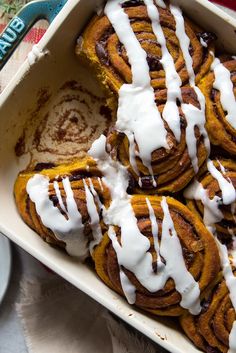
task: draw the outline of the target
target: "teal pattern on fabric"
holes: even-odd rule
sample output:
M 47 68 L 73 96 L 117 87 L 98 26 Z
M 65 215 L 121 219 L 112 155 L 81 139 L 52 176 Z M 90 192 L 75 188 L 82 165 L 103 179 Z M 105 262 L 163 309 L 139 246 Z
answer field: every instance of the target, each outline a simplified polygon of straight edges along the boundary
M 11 56 L 14 51 L 19 44 L 27 33 L 36 22 L 41 19 L 46 19 L 50 24 L 58 14 L 68 0 L 36 0 L 25 5 L 13 19 L 9 23 L 0 36 L 0 71 Z

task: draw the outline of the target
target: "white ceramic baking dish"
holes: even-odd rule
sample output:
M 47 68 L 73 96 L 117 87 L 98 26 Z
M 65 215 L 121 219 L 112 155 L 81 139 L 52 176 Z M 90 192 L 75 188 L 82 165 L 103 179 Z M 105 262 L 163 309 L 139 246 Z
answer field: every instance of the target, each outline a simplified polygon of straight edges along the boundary
M 34 49 L 0 97 L 0 231 L 24 249 L 60 275 L 134 327 L 149 337 L 154 341 L 172 353 L 194 353 L 199 352 L 180 330 L 173 320 L 152 317 L 139 311 L 126 303 L 127 302 L 103 284 L 89 266 L 79 263 L 62 252 L 47 245 L 22 221 L 16 209 L 13 194 L 13 186 L 18 172 L 27 165 L 29 158 L 27 154 L 20 158 L 16 157 L 14 148 L 27 121 L 33 124 L 38 119 L 42 118 L 38 112 L 39 95 L 42 99 L 42 92 L 50 92 L 50 103 L 53 107 L 53 99 L 58 99 L 58 89 L 66 82 L 74 80 L 84 85 L 98 95 L 102 95 L 98 86 L 88 71 L 80 65 L 74 53 L 77 39 L 81 31 L 91 16 L 97 3 L 93 0 L 69 0 L 54 21 L 40 42 Z M 180 5 L 186 13 L 205 29 L 215 32 L 218 37 L 218 45 L 236 55 L 236 20 L 230 17 L 206 0 L 177 0 L 176 3 Z

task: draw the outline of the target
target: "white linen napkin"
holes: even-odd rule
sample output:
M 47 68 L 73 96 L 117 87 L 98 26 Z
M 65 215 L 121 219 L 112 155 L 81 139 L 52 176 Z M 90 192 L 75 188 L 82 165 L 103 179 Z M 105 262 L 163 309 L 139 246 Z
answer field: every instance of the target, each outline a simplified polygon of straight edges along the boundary
M 114 353 L 146 353 L 163 352 L 158 348 L 147 339 L 129 328 L 120 321 L 115 319 L 111 314 L 100 305 L 83 293 L 68 283 L 57 275 L 49 275 L 48 278 L 36 278 L 24 277 L 21 282 L 21 297 L 19 302 L 16 306 L 17 311 L 22 323 L 27 346 L 29 353 Z

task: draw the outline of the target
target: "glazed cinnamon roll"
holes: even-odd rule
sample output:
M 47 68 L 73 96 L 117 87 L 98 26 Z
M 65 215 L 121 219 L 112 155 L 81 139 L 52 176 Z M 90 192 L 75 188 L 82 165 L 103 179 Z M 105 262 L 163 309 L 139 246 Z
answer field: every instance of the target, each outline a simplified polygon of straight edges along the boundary
M 145 0 L 140 2 L 132 1 L 122 2 L 120 9 L 116 2 L 107 4 L 105 8 L 105 15 L 95 16 L 86 29 L 77 49 L 78 54 L 82 55 L 97 69 L 99 78 L 105 86 L 119 94 L 116 126 L 108 139 L 108 149 L 114 157 L 127 167 L 132 176 L 132 186 L 135 192 L 140 192 L 140 188 L 147 192 L 175 192 L 184 188 L 198 170 L 207 157 L 209 148 L 205 128 L 205 104 L 204 97 L 196 85 L 209 70 L 213 59 L 210 53 L 213 49 L 212 41 L 215 37 L 203 32 L 183 16 L 181 10 L 175 6 Z M 123 32 L 119 27 L 121 21 L 125 27 Z M 113 101 L 113 109 L 117 106 L 116 97 Z M 116 6 L 116 15 L 112 12 Z M 196 123 L 192 122 L 196 116 Z
M 218 277 L 213 288 L 208 293 L 202 302 L 202 309 L 200 315 L 195 316 L 185 313 L 180 319 L 181 326 L 189 338 L 193 341 L 195 345 L 203 351 L 206 352 L 222 353 L 233 352 L 236 346 L 236 314 L 235 307 L 236 303 L 234 299 L 233 288 L 236 283 L 236 274 L 235 267 L 233 267 L 233 260 L 231 257 L 231 262 L 232 270 L 227 260 L 225 266 L 229 266 L 224 275 Z
M 212 72 L 205 76 L 199 85 L 199 87 L 205 96 L 206 102 L 206 127 L 211 143 L 224 149 L 227 153 L 236 155 L 236 142 L 235 138 L 236 134 L 236 107 L 235 101 L 236 93 L 236 59 L 221 63 L 219 59 L 215 59 L 212 65 Z
M 126 296 L 129 302 L 143 309 L 158 315 L 176 316 L 180 315 L 187 309 L 196 314 L 200 311 L 200 298 L 203 292 L 216 277 L 220 266 L 217 248 L 213 237 L 204 226 L 184 205 L 172 198 L 155 196 L 136 195 L 131 198 L 131 203 L 138 229 L 134 230 L 131 217 L 129 223 L 120 227 L 110 228 L 94 251 L 93 256 L 97 273 L 102 280 L 111 288 L 121 294 Z
M 187 197 L 187 206 L 197 215 L 206 222 L 213 221 L 207 225 L 214 227 L 218 238 L 222 243 L 227 245 L 229 249 L 233 247 L 235 240 L 236 229 L 235 218 L 236 196 L 235 192 L 236 184 L 236 162 L 231 159 L 221 159 L 223 158 L 212 161 L 207 164 L 209 168 L 206 166 L 199 176 L 197 182 L 198 188 L 194 194 L 194 185 L 190 185 L 185 192 L 185 196 Z
M 46 165 L 37 165 L 35 169 L 30 171 L 27 170 L 20 173 L 15 183 L 14 191 L 16 203 L 20 214 L 24 221 L 43 238 L 47 242 L 61 247 L 66 249 L 69 254 L 84 259 L 92 248 L 101 240 L 102 234 L 102 225 L 101 220 L 103 207 L 108 206 L 110 196 L 108 188 L 104 185 L 101 179 L 102 176 L 95 163 L 91 158 L 86 158 L 80 161 L 69 164 L 55 166 L 45 170 Z
M 111 23 L 106 15 L 103 13 L 99 16 L 95 16 L 86 28 L 83 34 L 80 42 L 76 49 L 77 54 L 89 61 L 95 69 L 99 77 L 106 87 L 117 92 L 123 83 L 132 83 L 132 76 L 131 69 L 127 52 L 124 46 L 120 41 Z M 162 52 L 161 45 L 154 33 L 148 13 L 145 1 L 123 1 L 122 6 L 129 18 L 132 29 L 137 39 L 147 55 L 147 60 L 150 72 L 151 84 L 154 89 L 161 89 L 165 88 L 165 72 L 162 61 Z M 213 46 L 214 36 L 203 31 L 194 25 L 187 19 L 185 25 L 186 32 L 190 40 L 189 50 L 191 54 L 193 62 L 193 68 L 196 75 L 196 83 L 209 71 L 212 60 L 209 50 L 214 50 Z M 186 69 L 185 62 L 178 38 L 175 31 L 176 27 L 175 20 L 168 6 L 164 7 L 158 7 L 160 18 L 160 23 L 162 27 L 167 44 L 168 49 L 174 61 L 175 66 L 183 85 L 187 83 L 188 79 L 188 73 Z M 204 37 L 205 41 L 205 46 L 202 45 Z
M 130 144 L 127 136 L 114 129 L 108 134 L 107 143 L 107 148 L 113 158 L 121 163 L 128 168 L 131 176 L 131 191 L 138 193 L 142 192 L 149 193 L 157 193 L 176 192 L 182 190 L 191 180 L 195 174 L 191 159 L 189 155 L 189 144 L 193 144 L 195 140 L 187 141 L 186 136 L 190 122 L 186 117 L 179 102 L 178 108 L 180 119 L 180 125 L 181 133 L 179 142 L 169 127 L 167 123 L 165 123 L 167 134 L 168 148 L 161 148 L 152 152 L 151 158 L 151 164 L 153 175 L 150 175 L 150 171 L 142 162 L 138 154 L 139 150 L 137 143 L 135 143 L 135 163 L 131 163 L 130 156 Z M 196 125 L 194 133 L 196 140 L 196 148 L 197 166 L 199 169 L 206 160 L 208 153 L 204 142 L 204 138 L 201 134 L 198 127 Z M 185 87 L 181 89 L 182 101 L 183 104 L 190 104 L 200 110 L 198 98 L 194 89 L 190 87 Z M 167 99 L 167 89 L 156 92 L 155 96 L 157 107 L 162 115 Z M 152 183 L 154 178 L 156 186 Z M 138 173 L 134 167 L 138 168 Z

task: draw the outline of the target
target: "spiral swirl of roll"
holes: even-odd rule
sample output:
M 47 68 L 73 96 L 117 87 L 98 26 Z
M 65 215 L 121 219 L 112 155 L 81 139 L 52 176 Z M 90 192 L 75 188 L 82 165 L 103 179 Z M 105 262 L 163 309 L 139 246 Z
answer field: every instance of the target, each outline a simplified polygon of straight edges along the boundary
M 77 46 L 76 53 L 90 62 L 106 86 L 117 92 L 123 83 L 131 83 L 132 79 L 131 69 L 125 48 L 120 42 L 111 24 L 105 14 L 99 16 L 95 16 L 85 30 L 83 34 L 81 43 Z M 151 85 L 156 90 L 165 88 L 165 72 L 161 63 L 162 54 L 160 45 L 153 32 L 146 8 L 143 1 L 127 1 L 121 4 L 130 20 L 131 26 L 136 36 L 142 47 L 147 52 L 147 59 L 150 71 Z M 196 82 L 199 82 L 202 77 L 208 72 L 212 61 L 212 57 L 209 52 L 214 49 L 211 38 L 208 48 L 204 48 L 200 41 L 202 30 L 193 24 L 187 19 L 185 25 L 186 32 L 190 40 L 190 45 L 189 50 L 191 54 L 193 62 L 193 68 L 196 74 Z M 175 21 L 168 7 L 165 9 L 158 7 L 160 17 L 160 21 L 167 43 L 168 50 L 173 58 L 176 69 L 181 79 L 183 85 L 187 83 L 188 79 L 188 75 L 183 56 L 175 31 Z
M 193 215 L 184 205 L 172 198 L 166 197 L 167 202 L 177 235 L 181 244 L 185 264 L 187 269 L 198 283 L 201 293 L 214 280 L 218 273 L 220 264 L 219 257 L 216 245 L 212 235 L 207 230 L 198 218 Z M 135 305 L 156 315 L 175 316 L 181 315 L 185 310 L 180 306 L 181 296 L 177 291 L 173 279 L 169 278 L 162 289 L 154 293 L 149 292 L 138 280 L 134 274 L 122 266 L 122 269 L 136 290 L 136 296 Z M 122 295 L 124 295 L 119 276 L 119 265 L 117 261 L 117 257 L 111 241 L 106 232 L 101 242 L 95 249 L 93 255 L 96 271 L 100 278 L 111 288 Z M 157 276 L 161 276 L 161 271 L 157 264 L 158 256 L 154 246 L 154 239 L 152 231 L 152 226 L 147 201 L 146 195 L 134 195 L 131 200 L 132 207 L 137 221 L 138 228 L 143 235 L 149 239 L 150 243 L 149 251 L 152 256 L 153 270 Z M 161 234 L 163 217 L 163 210 L 161 206 L 162 197 L 156 196 L 148 196 L 148 199 L 153 208 L 158 227 L 158 234 L 159 242 L 161 242 Z M 116 229 L 117 238 L 119 242 L 122 242 L 120 229 Z M 173 263 L 177 266 L 176 259 L 173 259 Z M 160 259 L 165 263 L 165 258 Z
M 235 239 L 236 228 L 235 221 L 235 209 L 236 205 L 234 201 L 231 205 L 225 205 L 221 203 L 219 209 L 222 214 L 223 218 L 219 222 L 214 224 L 214 225 L 218 239 L 230 249 L 233 247 L 233 243 Z M 222 201 L 222 191 L 218 182 L 205 167 L 200 174 L 197 180 L 202 184 L 202 188 L 206 189 L 210 199 L 213 199 L 216 195 Z M 222 173 L 221 168 L 224 167 L 224 178 L 229 181 L 233 184 L 234 188 L 236 188 L 236 162 L 232 159 L 221 159 L 213 160 L 214 165 L 218 171 Z M 188 208 L 192 211 L 199 217 L 203 220 L 204 214 L 204 206 L 201 200 L 190 200 L 188 199 L 186 200 Z
M 229 349 L 229 338 L 234 322 L 236 319 L 236 314 L 230 298 L 228 289 L 225 280 L 220 276 L 219 276 L 213 288 L 208 293 L 202 303 L 202 310 L 200 315 L 194 316 L 187 314 L 183 315 L 180 319 L 181 326 L 187 335 L 194 343 L 194 344 L 204 352 L 227 353 Z M 233 274 L 236 275 L 235 269 Z
M 136 156 L 135 158 L 139 174 L 137 174 L 130 162 L 129 142 L 127 136 L 113 129 L 108 136 L 107 141 L 107 148 L 110 152 L 112 157 L 120 162 L 127 167 L 131 177 L 130 181 L 132 192 L 138 193 L 142 192 L 149 193 L 155 193 L 176 192 L 182 190 L 191 180 L 195 174 L 188 151 L 188 147 L 186 141 L 186 137 L 187 121 L 181 107 L 179 107 L 181 134 L 180 142 L 178 141 L 165 122 L 165 126 L 168 133 L 167 138 L 169 149 L 161 148 L 152 152 L 152 159 L 151 163 L 153 174 L 152 176 L 147 168 L 143 164 L 141 160 L 138 156 L 138 147 L 135 143 Z M 195 131 L 197 150 L 198 168 L 204 163 L 207 157 L 207 151 L 204 142 L 203 136 L 201 136 L 197 125 Z M 199 108 L 199 105 L 195 91 L 189 87 L 185 87 L 181 89 L 183 103 L 187 104 L 191 104 Z M 160 112 L 163 111 L 167 97 L 167 89 L 156 92 L 156 103 Z M 157 186 L 153 185 L 153 176 Z
M 102 215 L 101 204 L 108 207 L 110 200 L 110 194 L 109 189 L 105 186 L 101 180 L 102 176 L 96 165 L 95 161 L 91 158 L 86 158 L 69 164 L 54 166 L 55 165 L 40 164 L 36 165 L 35 169 L 23 171 L 17 177 L 14 188 L 14 193 L 17 207 L 23 220 L 47 242 L 65 249 L 66 239 L 67 235 L 65 233 L 65 241 L 58 238 L 52 230 L 44 225 L 40 216 L 40 212 L 36 208 L 36 204 L 31 199 L 27 189 L 28 182 L 36 176 L 42 177 L 48 179 L 48 198 L 50 201 L 49 209 L 47 211 L 49 215 L 56 207 L 64 217 L 64 221 L 68 220 L 69 196 L 64 187 L 63 180 L 67 179 L 69 183 L 73 196 L 73 200 L 79 213 L 76 217 L 81 214 L 83 230 L 83 235 L 88 247 L 90 242 L 94 240 L 92 228 L 100 226 L 99 222 L 102 220 Z M 93 202 L 97 210 L 97 214 L 99 215 L 98 224 L 92 224 L 91 216 L 89 212 L 85 188 L 87 186 Z M 43 192 L 42 187 L 39 193 Z M 56 182 L 57 190 L 55 186 Z
M 212 144 L 221 148 L 229 155 L 236 155 L 236 139 L 235 141 L 236 132 L 235 128 L 227 119 L 227 111 L 225 111 L 221 101 L 221 93 L 218 89 L 214 88 L 215 78 L 214 72 L 210 72 L 203 78 L 199 85 L 199 87 L 205 96 L 206 102 L 206 127 L 210 140 Z M 229 71 L 229 73 L 233 87 L 234 96 L 236 97 L 236 60 L 231 60 L 229 61 L 223 62 L 223 66 Z

